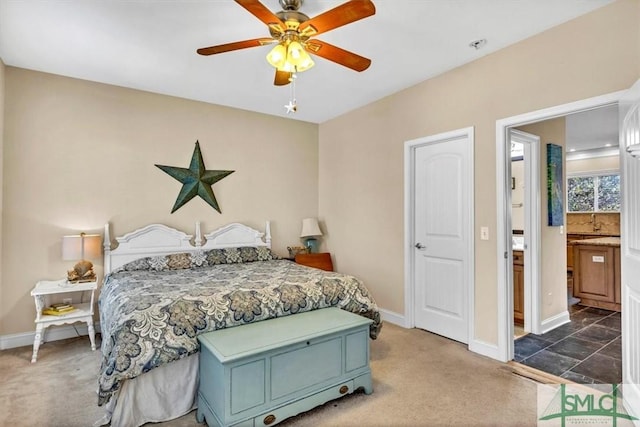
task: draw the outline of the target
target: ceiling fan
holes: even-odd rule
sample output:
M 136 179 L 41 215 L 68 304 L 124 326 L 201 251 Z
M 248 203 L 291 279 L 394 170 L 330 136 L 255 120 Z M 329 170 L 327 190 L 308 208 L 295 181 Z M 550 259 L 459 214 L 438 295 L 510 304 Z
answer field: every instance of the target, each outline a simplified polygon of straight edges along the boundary
M 299 10 L 304 0 L 278 0 L 283 10 L 274 14 L 258 0 L 234 0 L 268 26 L 271 38 L 258 38 L 197 49 L 198 54 L 207 56 L 241 49 L 262 46 L 277 43 L 267 56 L 268 62 L 276 68 L 274 84 L 279 86 L 290 84 L 294 73 L 305 71 L 314 65 L 309 53 L 313 54 L 359 72 L 366 70 L 371 65 L 371 60 L 333 45 L 314 38 L 315 36 L 375 14 L 375 7 L 371 0 L 351 0 L 311 19 Z

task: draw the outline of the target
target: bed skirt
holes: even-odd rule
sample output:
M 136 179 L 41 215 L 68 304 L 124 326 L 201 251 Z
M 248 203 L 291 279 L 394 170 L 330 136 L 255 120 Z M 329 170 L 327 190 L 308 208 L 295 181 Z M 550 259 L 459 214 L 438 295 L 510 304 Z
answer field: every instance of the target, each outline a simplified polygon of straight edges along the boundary
M 117 397 L 113 397 L 105 407 L 106 411 L 105 416 L 94 424 L 95 427 L 111 423 L 111 427 L 137 427 L 149 422 L 161 422 L 171 420 L 182 416 L 196 408 L 198 383 L 198 352 L 177 361 L 161 366 L 135 378 L 124 381 Z

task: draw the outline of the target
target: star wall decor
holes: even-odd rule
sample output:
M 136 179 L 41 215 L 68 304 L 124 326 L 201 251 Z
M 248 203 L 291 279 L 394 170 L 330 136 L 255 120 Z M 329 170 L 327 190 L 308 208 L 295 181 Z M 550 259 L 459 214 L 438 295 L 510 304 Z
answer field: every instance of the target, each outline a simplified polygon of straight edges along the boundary
M 221 211 L 211 186 L 235 171 L 213 170 L 206 170 L 198 141 L 196 141 L 195 146 L 190 165 L 188 169 L 170 166 L 158 165 L 154 165 L 166 173 L 182 183 L 183 186 L 178 196 L 171 212 L 173 213 L 196 196 L 200 196 L 205 201 L 220 213 Z

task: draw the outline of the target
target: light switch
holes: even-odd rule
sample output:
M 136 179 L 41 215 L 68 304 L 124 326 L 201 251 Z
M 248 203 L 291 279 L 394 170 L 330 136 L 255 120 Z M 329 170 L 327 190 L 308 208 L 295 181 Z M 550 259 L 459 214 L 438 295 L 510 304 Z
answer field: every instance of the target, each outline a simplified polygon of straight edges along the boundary
M 489 240 L 489 228 L 485 226 L 482 226 L 480 230 L 480 236 L 481 240 Z

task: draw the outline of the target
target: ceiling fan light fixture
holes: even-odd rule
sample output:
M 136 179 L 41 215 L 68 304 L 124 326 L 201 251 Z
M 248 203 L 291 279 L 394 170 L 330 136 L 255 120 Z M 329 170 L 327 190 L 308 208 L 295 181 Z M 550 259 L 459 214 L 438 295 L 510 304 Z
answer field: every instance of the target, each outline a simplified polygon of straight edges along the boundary
M 271 65 L 277 69 L 281 70 L 285 67 L 287 60 L 287 50 L 283 44 L 279 43 L 270 51 L 266 58 L 270 65 Z
M 273 81 L 275 86 L 284 86 L 294 82 L 296 73 L 306 71 L 315 65 L 310 53 L 358 72 L 366 70 L 371 65 L 371 60 L 328 43 L 312 38 L 318 35 L 374 15 L 376 10 L 372 0 L 350 0 L 312 18 L 299 10 L 304 0 L 278 0 L 283 10 L 274 13 L 259 0 L 234 0 L 241 6 L 268 27 L 271 38 L 262 37 L 196 49 L 198 54 L 207 56 L 249 48 L 276 44 L 266 56 L 267 62 L 277 70 Z
M 294 40 L 278 43 L 269 53 L 266 58 L 270 65 L 271 65 L 280 71 L 289 72 L 300 72 L 308 70 L 315 65 L 315 64 L 300 42 Z
M 297 72 L 301 72 L 309 69 L 315 65 L 313 61 L 302 45 L 302 44 L 297 41 L 292 41 L 289 45 L 287 51 L 287 62 L 293 66 Z

